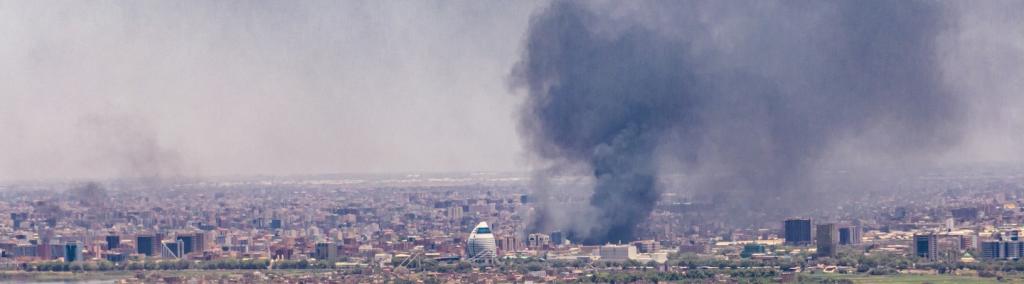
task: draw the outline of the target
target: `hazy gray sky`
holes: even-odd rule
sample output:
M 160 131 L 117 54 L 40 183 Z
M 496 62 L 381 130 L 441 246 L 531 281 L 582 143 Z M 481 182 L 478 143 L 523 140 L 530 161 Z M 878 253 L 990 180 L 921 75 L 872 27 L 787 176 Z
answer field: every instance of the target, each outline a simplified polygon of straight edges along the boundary
M 506 76 L 519 55 L 521 41 L 532 12 L 541 4 L 530 1 L 141 1 L 0 1 L 0 166 L 0 180 L 170 175 L 272 174 L 355 172 L 508 170 L 525 169 L 513 116 L 521 98 L 510 93 Z
M 55 178 L 100 178 L 146 176 L 368 172 L 526 170 L 528 166 L 516 124 L 523 95 L 513 95 L 508 83 L 511 67 L 518 61 L 531 15 L 548 6 L 546 2 L 516 1 L 0 1 L 0 181 Z M 1019 12 L 1023 1 L 943 2 L 952 27 L 938 38 L 944 83 L 957 92 L 968 107 L 967 132 L 956 146 L 934 156 L 953 161 L 1021 161 L 1024 156 L 1024 109 L 1021 97 L 1024 81 L 1024 19 Z M 615 3 L 587 2 L 611 17 L 629 17 L 650 9 L 656 2 Z M 835 154 L 842 161 L 858 162 L 871 145 L 839 145 Z M 726 22 L 712 33 L 722 43 L 742 35 Z M 672 21 L 647 16 L 646 25 Z

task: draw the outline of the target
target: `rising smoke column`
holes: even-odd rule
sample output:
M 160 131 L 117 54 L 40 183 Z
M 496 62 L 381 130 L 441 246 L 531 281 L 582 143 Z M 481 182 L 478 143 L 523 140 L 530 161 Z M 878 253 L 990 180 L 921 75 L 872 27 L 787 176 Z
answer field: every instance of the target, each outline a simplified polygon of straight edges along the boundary
M 550 166 L 583 165 L 592 171 L 594 184 L 587 214 L 573 213 L 571 221 L 554 224 L 549 219 L 566 212 L 542 208 L 533 224 L 535 230 L 564 228 L 586 243 L 633 240 L 636 225 L 644 221 L 659 198 L 658 178 L 664 161 L 671 160 L 694 172 L 715 171 L 702 190 L 730 208 L 777 210 L 787 202 L 807 196 L 804 180 L 808 172 L 838 139 L 868 139 L 875 154 L 892 155 L 926 151 L 956 141 L 956 126 L 960 116 L 955 95 L 944 90 L 936 59 L 935 40 L 948 26 L 943 20 L 946 11 L 932 2 L 890 1 L 706 1 L 683 2 L 629 2 L 594 7 L 578 2 L 556 2 L 532 19 L 521 60 L 511 73 L 513 83 L 528 93 L 521 111 L 520 130 L 531 152 Z M 539 168 L 541 174 L 554 171 Z
M 94 152 L 90 161 L 91 166 L 104 167 L 112 167 L 118 178 L 142 181 L 149 183 L 161 182 L 166 179 L 180 178 L 182 174 L 182 159 L 176 150 L 168 148 L 160 142 L 159 136 L 156 128 L 151 121 L 137 115 L 122 115 L 104 114 L 100 115 L 83 116 L 79 121 L 77 129 L 81 131 L 80 140 Z
M 654 187 L 656 175 L 652 155 L 661 135 L 686 114 L 686 96 L 680 96 L 677 91 L 688 89 L 689 82 L 677 76 L 687 73 L 681 54 L 663 45 L 654 43 L 658 38 L 645 30 L 637 30 L 617 38 L 608 39 L 589 32 L 586 21 L 593 16 L 566 3 L 555 6 L 534 25 L 527 44 L 528 52 L 516 76 L 528 86 L 531 95 L 524 110 L 521 128 L 531 139 L 530 143 L 541 157 L 581 162 L 591 166 L 596 183 L 590 203 L 595 208 L 602 209 L 591 214 L 607 226 L 594 227 L 592 231 L 572 232 L 592 242 L 632 239 L 633 224 L 647 217 L 659 194 Z

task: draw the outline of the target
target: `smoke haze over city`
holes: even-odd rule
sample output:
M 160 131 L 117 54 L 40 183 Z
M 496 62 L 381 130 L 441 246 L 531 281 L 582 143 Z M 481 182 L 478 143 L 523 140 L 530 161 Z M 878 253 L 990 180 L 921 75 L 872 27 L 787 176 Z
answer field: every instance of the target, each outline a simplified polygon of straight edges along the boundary
M 911 0 L 555 0 L 533 1 L 459 0 L 146 0 L 0 0 L 0 283 L 1024 283 L 1024 29 L 1024 0 L 959 1 Z
M 973 133 L 970 118 L 971 104 L 996 98 L 958 87 L 966 81 L 950 73 L 963 63 L 942 61 L 951 53 L 964 52 L 954 35 L 973 24 L 955 20 L 975 12 L 937 2 L 889 1 L 829 2 L 797 1 L 690 1 L 655 5 L 555 3 L 532 20 L 523 57 L 511 75 L 529 94 L 522 111 L 521 131 L 529 146 L 550 168 L 540 172 L 562 172 L 556 168 L 579 166 L 593 172 L 594 190 L 587 207 L 541 211 L 535 225 L 547 230 L 562 226 L 591 243 L 633 240 L 633 229 L 649 215 L 666 184 L 658 184 L 659 175 L 681 174 L 696 184 L 694 194 L 711 196 L 721 208 L 742 211 L 768 198 L 774 199 L 754 210 L 781 210 L 811 201 L 810 180 L 837 148 L 880 164 L 889 161 L 911 161 L 921 167 L 935 162 Z
M 0 181 L 60 179 L 83 180 L 121 178 L 166 179 L 225 175 L 499 171 L 532 172 L 534 195 L 541 202 L 560 186 L 551 178 L 573 176 L 592 191 L 579 206 L 537 208 L 530 226 L 539 230 L 563 229 L 590 243 L 633 239 L 633 227 L 647 217 L 664 192 L 679 192 L 719 203 L 721 208 L 743 209 L 767 195 L 776 200 L 760 209 L 786 215 L 787 204 L 810 201 L 818 171 L 835 168 L 909 168 L 980 162 L 1022 162 L 1024 34 L 1020 1 L 952 2 L 920 1 L 651 1 L 627 2 L 351 1 L 83 2 L 0 1 L 0 150 Z

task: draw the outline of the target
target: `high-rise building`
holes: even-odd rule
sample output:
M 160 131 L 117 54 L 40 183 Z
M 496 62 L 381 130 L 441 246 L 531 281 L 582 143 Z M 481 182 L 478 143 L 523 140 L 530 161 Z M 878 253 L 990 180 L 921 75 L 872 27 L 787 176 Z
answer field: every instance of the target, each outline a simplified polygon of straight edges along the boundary
M 185 245 L 181 239 L 178 239 L 174 241 L 167 241 L 161 242 L 162 246 L 161 257 L 166 258 L 179 258 L 183 257 L 186 253 L 184 250 Z
M 207 240 L 206 235 L 201 232 L 196 232 L 193 236 L 193 248 L 191 248 L 191 251 L 199 252 L 203 252 L 206 248 L 206 244 Z
M 334 260 L 338 258 L 338 247 L 336 243 L 330 242 L 321 242 L 315 244 L 314 253 L 313 257 L 319 260 Z
M 1008 259 L 1012 260 L 1019 259 L 1024 255 L 1024 241 L 1016 241 L 996 240 L 994 241 L 985 241 L 980 244 L 981 257 L 985 259 Z
M 982 252 L 981 257 L 985 259 L 1002 259 L 1006 258 L 1004 252 L 1002 248 L 1002 242 L 998 241 L 986 241 L 981 243 L 980 247 Z
M 38 256 L 38 250 L 36 245 L 28 244 L 13 244 L 10 243 L 6 244 L 0 245 L 0 254 L 4 257 L 26 257 L 24 256 L 33 257 Z
M 161 244 L 165 237 L 163 233 L 157 233 L 155 234 L 154 235 L 154 239 L 152 251 L 153 251 L 154 255 L 160 255 L 161 253 L 162 248 L 162 244 Z
M 549 245 L 551 240 L 548 235 L 537 233 L 529 234 L 527 240 L 527 246 L 531 248 L 539 248 Z
M 197 240 L 195 250 L 199 252 L 202 252 L 207 250 L 214 246 L 215 240 L 217 235 L 216 231 L 204 231 L 196 234 Z
M 473 230 L 467 240 L 467 258 L 473 260 L 481 260 L 488 261 L 496 257 L 496 245 L 494 236 L 486 222 L 480 222 Z
M 523 243 L 521 239 L 513 235 L 505 235 L 500 238 L 497 243 L 499 249 L 504 252 L 514 252 L 523 250 L 525 245 Z
M 13 228 L 20 228 L 22 223 L 23 222 L 28 219 L 28 213 L 12 213 L 10 214 L 13 224 Z
M 1003 247 L 1004 255 L 1006 259 L 1020 259 L 1024 250 L 1024 242 L 1018 241 L 1003 241 Z
M 527 247 L 522 243 L 522 239 L 518 237 L 514 236 L 504 236 L 498 240 L 498 248 L 505 252 L 514 251 L 520 251 Z
M 105 238 L 107 246 L 107 249 L 115 249 L 119 247 L 120 245 L 120 236 L 116 235 L 109 235 Z
M 446 208 L 446 214 L 449 220 L 452 221 L 458 222 L 462 220 L 464 214 L 463 207 L 459 205 L 454 205 L 456 206 L 451 206 Z
M 154 256 L 156 251 L 154 249 L 155 246 L 159 246 L 159 241 L 155 239 L 154 235 L 139 235 L 136 239 L 137 253 L 142 254 L 148 256 Z
M 79 242 L 70 242 L 65 244 L 64 249 L 64 253 L 65 261 L 68 262 L 83 261 L 82 250 L 82 244 Z
M 182 250 L 184 254 L 192 253 L 195 249 L 196 242 L 196 235 L 192 234 L 186 234 L 182 235 L 177 235 L 175 239 L 183 243 Z
M 857 244 L 861 243 L 862 239 L 862 231 L 861 226 L 857 225 L 850 225 L 838 228 L 839 240 L 839 245 L 848 245 Z
M 935 260 L 937 256 L 937 238 L 935 234 L 928 233 L 930 234 L 915 234 L 913 237 L 913 250 L 915 256 L 925 258 L 931 260 Z
M 560 231 L 553 231 L 555 232 L 551 232 L 550 237 L 551 243 L 556 246 L 562 245 L 564 242 L 565 238 L 564 234 Z
M 318 260 L 322 260 L 327 259 L 327 250 L 329 246 L 330 245 L 326 242 L 319 242 L 314 245 L 314 249 L 312 257 Z
M 785 243 L 788 245 L 810 245 L 812 242 L 812 224 L 810 219 L 789 219 L 784 222 L 784 227 Z
M 817 225 L 816 237 L 817 251 L 816 255 L 820 257 L 834 257 L 839 243 L 839 235 L 835 224 L 829 223 L 827 224 L 821 224 Z
M 965 249 L 966 250 L 973 250 L 978 248 L 978 236 L 974 234 L 964 234 L 966 235 L 962 235 L 962 242 L 961 247 Z
M 45 260 L 52 259 L 51 256 L 53 255 L 51 252 L 51 246 L 49 242 L 49 238 L 43 237 L 40 241 L 40 245 L 37 246 L 37 256 Z

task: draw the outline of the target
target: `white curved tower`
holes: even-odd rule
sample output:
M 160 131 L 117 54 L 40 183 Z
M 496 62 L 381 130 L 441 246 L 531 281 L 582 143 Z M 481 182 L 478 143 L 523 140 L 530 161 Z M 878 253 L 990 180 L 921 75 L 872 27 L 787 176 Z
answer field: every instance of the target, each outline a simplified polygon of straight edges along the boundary
M 467 259 L 476 260 L 488 260 L 496 257 L 496 242 L 491 230 L 486 222 L 480 222 L 473 230 L 467 240 Z

